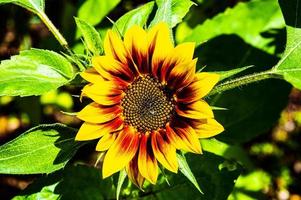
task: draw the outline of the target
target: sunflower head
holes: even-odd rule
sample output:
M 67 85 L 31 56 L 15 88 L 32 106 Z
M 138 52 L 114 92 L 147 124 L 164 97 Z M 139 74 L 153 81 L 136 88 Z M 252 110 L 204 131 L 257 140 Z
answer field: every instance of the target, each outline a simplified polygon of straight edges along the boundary
M 84 122 L 76 136 L 76 140 L 86 140 L 99 139 L 96 150 L 105 152 L 102 169 L 104 178 L 109 176 L 125 168 L 131 181 L 141 188 L 145 179 L 154 184 L 156 183 L 160 164 L 168 170 L 176 173 L 178 169 L 176 150 L 182 150 L 197 153 L 202 153 L 199 138 L 211 137 L 223 131 L 223 127 L 215 121 L 213 113 L 209 105 L 202 99 L 213 87 L 219 81 L 219 75 L 210 73 L 195 73 L 197 59 L 193 59 L 194 43 L 184 43 L 174 47 L 170 37 L 169 29 L 166 24 L 161 23 L 146 31 L 138 26 L 131 27 L 126 33 L 123 40 L 116 32 L 109 30 L 104 41 L 105 55 L 92 57 L 93 68 L 87 70 L 80 75 L 89 82 L 82 90 L 82 95 L 90 98 L 94 101 L 77 114 Z

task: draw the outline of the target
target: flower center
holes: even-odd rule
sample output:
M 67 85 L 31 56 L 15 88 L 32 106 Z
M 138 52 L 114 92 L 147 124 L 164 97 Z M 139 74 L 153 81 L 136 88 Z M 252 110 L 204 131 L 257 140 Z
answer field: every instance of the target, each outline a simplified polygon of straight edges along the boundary
M 171 92 L 156 79 L 149 76 L 143 76 L 135 80 L 127 89 L 125 97 L 123 99 L 121 104 L 123 108 L 123 114 L 125 118 L 125 123 L 126 123 L 134 127 L 139 131 L 145 132 L 147 131 L 156 130 L 159 128 L 164 127 L 167 122 L 169 121 L 174 109 L 173 98 L 172 100 Z

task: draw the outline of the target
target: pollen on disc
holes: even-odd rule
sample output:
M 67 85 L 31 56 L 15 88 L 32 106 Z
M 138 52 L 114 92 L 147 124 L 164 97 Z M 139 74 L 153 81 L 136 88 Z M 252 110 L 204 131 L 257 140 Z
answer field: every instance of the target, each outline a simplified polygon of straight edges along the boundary
M 125 118 L 125 122 L 143 132 L 154 130 L 164 127 L 166 123 L 170 120 L 174 109 L 174 106 L 172 98 L 167 89 L 156 79 L 152 77 L 148 76 L 143 76 L 134 81 L 128 88 L 125 96 L 122 101 L 123 110 L 123 114 Z

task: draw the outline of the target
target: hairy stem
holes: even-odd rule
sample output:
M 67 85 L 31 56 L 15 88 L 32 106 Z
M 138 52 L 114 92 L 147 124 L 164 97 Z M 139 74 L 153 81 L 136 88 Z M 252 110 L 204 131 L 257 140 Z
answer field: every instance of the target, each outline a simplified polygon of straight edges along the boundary
M 256 82 L 267 79 L 272 78 L 280 78 L 282 77 L 277 74 L 275 74 L 273 70 L 269 70 L 262 72 L 244 76 L 237 78 L 232 80 L 226 81 L 216 86 L 208 95 L 209 96 L 224 92 L 225 91 L 238 87 L 246 85 L 250 83 Z
M 37 14 L 39 17 L 48 28 L 50 31 L 54 36 L 60 44 L 68 53 L 72 55 L 72 51 L 69 48 L 68 44 L 66 40 L 61 34 L 59 31 L 54 25 L 48 17 L 44 12 L 38 12 Z

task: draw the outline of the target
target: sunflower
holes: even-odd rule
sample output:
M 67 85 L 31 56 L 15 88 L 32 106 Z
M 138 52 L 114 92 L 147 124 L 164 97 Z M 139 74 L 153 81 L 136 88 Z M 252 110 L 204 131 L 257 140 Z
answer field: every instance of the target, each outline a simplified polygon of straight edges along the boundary
M 193 59 L 194 49 L 194 43 L 184 43 L 174 46 L 170 37 L 170 31 L 165 23 L 159 23 L 147 32 L 139 26 L 132 26 L 126 33 L 123 40 L 115 31 L 109 30 L 104 41 L 105 54 L 101 56 L 96 56 L 91 59 L 93 67 L 81 73 L 83 78 L 90 83 L 82 89 L 82 95 L 91 98 L 93 102 L 80 111 L 77 116 L 84 121 L 76 136 L 76 140 L 82 141 L 100 138 L 96 147 L 97 151 L 105 152 L 103 160 L 102 173 L 105 178 L 125 168 L 131 181 L 141 188 L 146 179 L 152 184 L 156 184 L 160 164 L 171 172 L 177 173 L 178 165 L 176 153 L 177 149 L 198 154 L 202 153 L 199 139 L 213 136 L 223 131 L 223 126 L 214 120 L 214 116 L 211 107 L 202 99 L 213 87 L 219 81 L 219 75 L 205 72 L 195 73 L 197 59 Z

